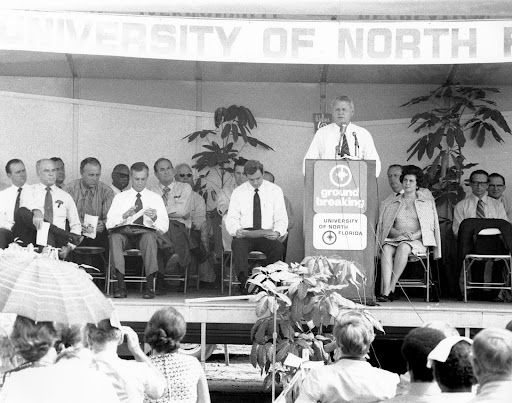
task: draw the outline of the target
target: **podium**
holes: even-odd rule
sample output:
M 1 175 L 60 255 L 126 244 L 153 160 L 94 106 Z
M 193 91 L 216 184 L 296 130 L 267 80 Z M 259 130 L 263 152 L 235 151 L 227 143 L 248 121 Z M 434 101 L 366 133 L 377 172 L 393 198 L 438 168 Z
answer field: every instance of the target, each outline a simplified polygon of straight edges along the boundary
M 341 290 L 342 295 L 357 302 L 366 297 L 367 302 L 373 302 L 375 298 L 375 235 L 378 210 L 377 183 L 375 175 L 375 160 L 349 160 L 305 160 L 305 189 L 304 212 L 305 256 L 323 255 L 327 257 L 338 256 L 344 259 L 354 261 L 367 278 L 366 284 L 360 286 L 359 293 L 356 287 L 352 285 Z

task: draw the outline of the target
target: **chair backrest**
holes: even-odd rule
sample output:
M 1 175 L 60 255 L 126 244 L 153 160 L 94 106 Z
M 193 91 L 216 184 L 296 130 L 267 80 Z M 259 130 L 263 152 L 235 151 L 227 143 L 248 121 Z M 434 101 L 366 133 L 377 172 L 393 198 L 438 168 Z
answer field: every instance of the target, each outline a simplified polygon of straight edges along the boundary
M 498 235 L 501 235 L 501 231 L 497 228 L 487 228 L 480 230 L 478 233 L 479 236 Z

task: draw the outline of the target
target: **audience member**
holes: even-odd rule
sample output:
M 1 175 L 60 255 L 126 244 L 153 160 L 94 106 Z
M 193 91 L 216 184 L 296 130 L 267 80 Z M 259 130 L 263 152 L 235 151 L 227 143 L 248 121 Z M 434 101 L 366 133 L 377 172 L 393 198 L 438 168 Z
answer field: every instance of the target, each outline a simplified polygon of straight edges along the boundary
M 109 319 L 101 320 L 97 325 L 91 324 L 86 325 L 86 343 L 93 352 L 93 360 L 95 365 L 112 383 L 121 402 L 141 403 L 146 395 L 152 399 L 158 399 L 164 394 L 166 387 L 165 379 L 158 369 L 154 367 L 149 359 L 140 348 L 138 336 L 130 327 L 123 326 L 119 328 L 112 326 Z M 125 360 L 120 358 L 117 353 L 117 349 L 125 336 L 128 349 L 133 355 L 135 360 Z
M 56 175 L 56 181 L 55 183 L 57 187 L 62 188 L 65 180 L 66 175 L 65 172 L 65 165 L 63 161 L 60 157 L 52 157 L 51 160 L 55 163 Z
M 152 349 L 150 360 L 166 377 L 167 387 L 166 391 L 157 403 L 180 402 L 188 402 L 209 403 L 210 399 L 207 381 L 203 368 L 196 358 L 178 353 L 180 342 L 186 334 L 186 323 L 182 315 L 172 307 L 166 307 L 155 312 L 148 323 L 145 332 L 145 342 L 149 344 Z M 145 403 L 151 402 L 146 395 Z
M 503 204 L 507 217 L 508 221 L 512 223 L 512 202 L 503 194 L 506 189 L 505 180 L 504 176 L 498 173 L 491 173 L 489 176 L 488 194 L 490 197 L 499 201 Z
M 82 228 L 82 233 L 85 237 L 81 244 L 84 246 L 96 246 L 105 248 L 108 252 L 108 232 L 105 226 L 107 215 L 114 197 L 114 193 L 111 188 L 99 180 L 101 175 L 101 164 L 95 157 L 88 157 L 81 162 L 80 167 L 81 178 L 74 181 L 63 187 L 71 196 L 76 204 Z M 92 226 L 87 226 L 84 222 L 84 218 L 86 214 L 98 218 L 96 232 Z
M 169 222 L 164 204 L 160 196 L 146 188 L 149 173 L 149 169 L 145 163 L 137 162 L 131 166 L 130 172 L 131 176 L 132 188 L 115 196 L 107 216 L 106 228 L 111 231 L 109 237 L 110 247 L 110 252 L 113 259 L 117 284 L 117 288 L 114 294 L 114 298 L 127 298 L 127 293 L 124 280 L 125 270 L 125 264 L 123 251 L 129 248 L 137 247 L 141 252 L 147 280 L 143 298 L 148 299 L 154 298 L 153 280 L 158 270 L 157 254 L 159 238 L 158 233 L 165 233 L 168 229 Z M 138 215 L 135 220 L 131 217 Z
M 475 380 L 471 363 L 471 350 L 472 340 L 468 338 L 459 336 L 443 338 L 439 343 L 430 353 L 428 357 L 427 367 L 433 368 L 434 377 L 442 393 L 441 396 L 436 397 L 435 402 L 443 402 L 460 403 L 467 402 L 475 396 L 472 390 Z
M 303 167 L 305 167 L 305 160 L 310 159 L 336 159 L 346 157 L 353 159 L 375 160 L 376 164 L 376 176 L 379 176 L 381 168 L 381 163 L 371 135 L 368 130 L 354 124 L 351 121 L 355 111 L 353 100 L 347 96 L 338 96 L 332 102 L 332 112 L 333 123 L 318 129 L 304 158 Z
M 130 179 L 130 171 L 127 165 L 123 164 L 119 164 L 114 167 L 111 175 L 112 181 L 111 189 L 112 189 L 115 195 L 123 191 L 130 189 L 129 183 Z
M 198 192 L 193 191 L 191 195 L 190 212 L 191 228 L 190 232 L 191 252 L 191 267 L 196 269 L 198 273 L 200 281 L 210 283 L 215 281 L 215 273 L 212 265 L 209 259 L 209 227 L 206 217 L 207 213 L 206 208 L 206 203 L 203 197 Z M 192 170 L 189 165 L 183 163 L 176 166 L 175 181 L 177 182 L 188 183 L 194 190 L 194 179 Z
M 361 312 L 352 311 L 340 316 L 335 324 L 333 332 L 338 347 L 341 351 L 341 359 L 334 364 L 312 369 L 304 380 L 296 403 L 313 403 L 320 402 L 325 403 L 334 402 L 338 403 L 347 402 L 376 402 L 393 397 L 396 391 L 396 387 L 399 380 L 398 375 L 372 366 L 365 360 L 375 337 L 373 327 Z
M 473 341 L 473 356 L 472 361 L 474 374 L 479 384 L 477 395 L 470 403 L 495 403 L 509 402 L 512 395 L 512 332 L 504 329 L 491 328 L 480 331 L 475 337 Z
M 487 172 L 483 170 L 476 170 L 471 173 L 470 178 L 470 185 L 472 190 L 472 194 L 468 196 L 457 204 L 454 210 L 453 227 L 453 231 L 456 237 L 462 220 L 469 218 L 485 218 L 502 219 L 507 220 L 505 208 L 501 202 L 490 197 L 487 194 L 489 183 L 489 176 Z
M 0 402 L 47 403 L 66 403 L 70 402 L 85 403 L 95 402 L 104 403 L 115 403 L 119 401 L 111 382 L 97 371 L 89 366 L 89 362 L 85 362 L 79 359 L 62 360 L 55 364 L 56 352 L 53 346 L 58 339 L 57 331 L 51 322 L 35 322 L 30 319 L 18 316 L 15 322 L 11 338 L 17 351 L 25 360 L 19 367 L 7 373 L 4 385 L 0 393 Z
M 70 251 L 82 241 L 80 220 L 75 203 L 70 195 L 55 185 L 56 176 L 55 163 L 47 158 L 37 161 L 36 168 L 40 183 L 28 186 L 22 191 L 20 199 L 20 207 L 15 216 L 15 223 L 13 227 L 14 237 L 18 237 L 24 244 L 35 244 L 37 231 L 43 227 L 43 222 L 49 222 L 48 245 L 61 248 L 60 257 L 64 259 Z M 66 231 L 66 220 L 69 224 L 70 232 Z
M 507 329 L 505 330 L 508 330 L 512 332 L 512 320 L 508 322 L 505 328 Z
M 383 210 L 380 216 L 378 226 L 378 241 L 382 246 L 381 269 L 381 295 L 377 300 L 381 302 L 386 302 L 394 299 L 394 293 L 396 285 L 407 264 L 408 258 L 411 253 L 415 255 L 425 253 L 428 246 L 432 246 L 434 251 L 434 258 L 438 260 L 441 256 L 441 244 L 439 223 L 435 201 L 425 197 L 423 192 L 418 191 L 423 179 L 423 171 L 418 167 L 411 165 L 404 167 L 401 178 L 405 193 L 397 195 L 387 204 L 382 206 Z
M 20 206 L 21 191 L 27 187 L 26 182 L 27 176 L 24 164 L 20 159 L 12 159 L 6 163 L 6 173 L 12 184 L 11 186 L 0 192 L 0 249 L 4 249 L 15 240 L 12 230 L 14 223 L 14 217 Z
M 233 239 L 231 247 L 234 267 L 241 285 L 242 292 L 245 292 L 245 286 L 248 270 L 248 258 L 249 252 L 256 250 L 264 253 L 267 257 L 267 265 L 282 259 L 283 253 L 283 244 L 277 240 L 286 234 L 288 219 L 283 194 L 280 187 L 263 179 L 264 169 L 260 161 L 252 160 L 247 162 L 244 168 L 248 181 L 233 190 L 226 219 L 226 227 Z
M 222 235 L 223 249 L 227 251 L 231 250 L 232 237 L 228 232 L 226 228 L 226 221 L 230 200 L 234 189 L 247 181 L 247 178 L 244 172 L 244 167 L 247 161 L 244 157 L 240 157 L 234 160 L 233 174 L 234 182 L 230 182 L 222 188 L 219 194 L 217 204 L 217 210 L 222 218 Z

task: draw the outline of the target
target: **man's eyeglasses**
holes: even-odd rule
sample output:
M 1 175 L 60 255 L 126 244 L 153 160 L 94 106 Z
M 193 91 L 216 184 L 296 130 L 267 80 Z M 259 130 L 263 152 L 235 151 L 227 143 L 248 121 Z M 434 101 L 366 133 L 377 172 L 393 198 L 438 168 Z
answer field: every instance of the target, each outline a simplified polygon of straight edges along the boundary
M 183 178 L 188 177 L 192 177 L 192 173 L 188 173 L 186 174 L 180 173 L 179 176 Z
M 489 186 L 489 183 L 487 182 L 481 182 L 475 181 L 471 181 L 471 184 L 476 187 L 485 187 Z

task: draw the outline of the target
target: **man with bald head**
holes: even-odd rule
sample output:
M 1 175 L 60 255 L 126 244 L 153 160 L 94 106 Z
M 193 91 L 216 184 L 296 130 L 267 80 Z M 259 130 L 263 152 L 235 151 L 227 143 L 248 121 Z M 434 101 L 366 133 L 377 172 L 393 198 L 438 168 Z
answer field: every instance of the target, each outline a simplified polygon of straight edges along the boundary
M 6 165 L 6 172 L 7 176 L 11 181 L 12 185 L 6 189 L 0 192 L 0 247 L 1 249 L 5 248 L 14 241 L 14 238 L 12 230 L 14 223 L 14 216 L 20 206 L 21 191 L 26 188 L 26 170 L 23 162 L 18 159 L 11 159 Z
M 19 238 L 23 244 L 36 244 L 36 231 L 42 228 L 44 222 L 49 223 L 48 245 L 61 248 L 60 257 L 65 258 L 70 251 L 82 241 L 80 220 L 75 203 L 70 195 L 56 186 L 57 173 L 54 160 L 46 159 L 37 161 L 36 168 L 40 182 L 29 186 L 21 193 L 20 202 L 20 207 L 15 216 L 15 223 L 13 227 L 14 236 Z M 70 232 L 66 231 L 66 219 L 69 224 Z

